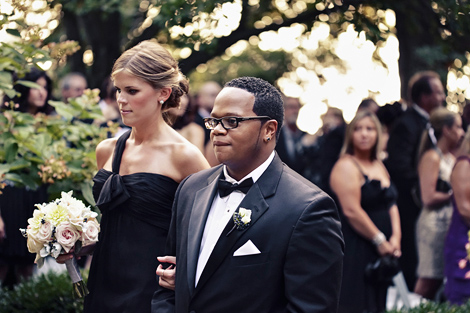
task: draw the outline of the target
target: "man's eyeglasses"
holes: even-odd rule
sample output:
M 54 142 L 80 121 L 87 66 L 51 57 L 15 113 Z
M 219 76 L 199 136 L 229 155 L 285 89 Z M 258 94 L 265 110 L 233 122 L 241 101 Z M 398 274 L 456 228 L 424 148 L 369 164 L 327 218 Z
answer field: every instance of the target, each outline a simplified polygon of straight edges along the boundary
M 232 117 L 228 116 L 230 117 L 214 118 L 204 118 L 205 127 L 210 130 L 212 130 L 216 128 L 219 123 L 221 123 L 222 127 L 227 130 L 229 129 L 233 129 L 238 127 L 240 122 L 248 120 L 256 120 L 254 119 L 263 120 L 268 120 L 272 118 L 268 116 L 243 117 Z

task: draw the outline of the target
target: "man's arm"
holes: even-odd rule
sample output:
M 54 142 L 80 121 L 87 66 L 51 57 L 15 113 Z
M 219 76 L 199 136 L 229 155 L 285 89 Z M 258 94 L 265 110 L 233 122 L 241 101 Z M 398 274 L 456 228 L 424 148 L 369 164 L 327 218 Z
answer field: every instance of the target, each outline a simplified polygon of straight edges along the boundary
M 306 208 L 295 226 L 290 242 L 284 267 L 285 285 L 285 293 L 289 303 L 287 307 L 288 312 L 337 313 L 342 276 L 343 256 L 344 244 L 338 212 L 333 200 L 327 196 L 319 195 L 317 199 Z
M 151 313 L 175 313 L 175 291 L 159 286 L 153 296 L 151 304 Z M 176 224 L 177 216 L 177 205 L 180 191 L 185 181 L 189 178 L 185 178 L 180 184 L 175 194 L 175 198 L 172 209 L 172 216 L 168 235 L 166 243 L 166 247 L 165 251 L 167 256 L 176 256 L 176 240 L 177 228 Z M 157 280 L 159 279 L 157 276 Z

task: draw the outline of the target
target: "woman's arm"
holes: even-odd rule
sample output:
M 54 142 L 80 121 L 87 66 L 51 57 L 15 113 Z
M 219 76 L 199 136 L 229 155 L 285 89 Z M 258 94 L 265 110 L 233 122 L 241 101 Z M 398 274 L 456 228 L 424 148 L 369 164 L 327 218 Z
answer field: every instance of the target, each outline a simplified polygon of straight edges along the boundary
M 1 216 L 0 217 L 0 243 L 3 242 L 4 238 L 6 237 L 5 226 L 4 222 Z
M 438 154 L 435 150 L 431 149 L 424 153 L 422 157 L 419 162 L 418 169 L 419 180 L 420 186 L 421 196 L 423 205 L 428 206 L 434 206 L 442 204 L 449 201 L 451 197 L 451 192 L 448 193 L 444 192 L 436 191 L 436 187 L 439 174 L 439 168 L 440 158 Z
M 457 209 L 464 219 L 466 223 L 470 226 L 470 163 L 465 160 L 457 162 L 454 168 L 451 177 L 451 183 L 454 194 L 455 201 L 457 206 Z
M 390 238 L 389 237 L 389 241 L 392 246 L 394 250 L 393 254 L 397 257 L 401 256 L 401 229 L 400 218 L 398 208 L 395 204 L 390 208 L 389 213 L 391 220 L 392 230 L 392 234 Z

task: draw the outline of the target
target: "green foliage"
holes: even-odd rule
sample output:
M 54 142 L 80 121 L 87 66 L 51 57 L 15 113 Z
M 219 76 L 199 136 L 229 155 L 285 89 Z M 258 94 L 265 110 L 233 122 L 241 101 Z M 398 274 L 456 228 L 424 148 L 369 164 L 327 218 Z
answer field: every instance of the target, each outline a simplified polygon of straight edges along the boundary
M 98 104 L 98 90 L 88 91 L 83 95 L 75 99 L 71 99 L 68 104 L 56 101 L 50 102 L 60 114 L 55 116 L 35 115 L 8 110 L 0 114 L 0 128 L 6 130 L 0 134 L 0 146 L 5 147 L 0 152 L 0 181 L 8 180 L 18 186 L 25 186 L 34 190 L 45 183 L 49 185 L 48 191 L 51 199 L 59 197 L 61 191 L 74 190 L 78 197 L 93 205 L 94 202 L 91 189 L 93 176 L 96 172 L 96 166 L 95 149 L 98 143 L 106 138 L 109 128 L 101 128 L 96 125 L 85 122 L 102 117 Z
M 83 311 L 83 299 L 75 299 L 72 288 L 72 282 L 67 272 L 58 274 L 51 271 L 46 274 L 42 274 L 31 279 L 22 282 L 15 286 L 13 290 L 0 289 L 0 313 L 42 313 L 71 313 Z
M 416 307 L 411 309 L 407 309 L 395 310 L 387 311 L 387 313 L 466 313 L 470 312 L 470 300 L 467 303 L 460 306 L 452 305 L 448 303 L 425 302 Z

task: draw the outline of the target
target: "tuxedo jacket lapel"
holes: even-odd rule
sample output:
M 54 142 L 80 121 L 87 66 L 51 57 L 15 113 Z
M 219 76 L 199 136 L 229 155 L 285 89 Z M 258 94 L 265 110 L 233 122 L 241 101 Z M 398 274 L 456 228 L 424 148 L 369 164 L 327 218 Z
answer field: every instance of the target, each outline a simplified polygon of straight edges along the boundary
M 199 255 L 201 242 L 208 214 L 212 205 L 213 199 L 217 190 L 217 179 L 220 175 L 222 167 L 221 167 L 213 173 L 208 179 L 208 185 L 204 188 L 196 192 L 192 208 L 191 209 L 191 215 L 188 230 L 188 239 L 187 262 L 188 284 L 192 294 L 193 290 L 194 292 L 196 271 Z
M 214 273 L 223 261 L 226 261 L 230 256 L 228 255 L 241 236 L 246 232 L 250 232 L 250 230 L 255 229 L 257 220 L 267 211 L 269 206 L 265 199 L 275 194 L 276 189 L 282 172 L 282 161 L 276 156 L 273 162 L 249 191 L 239 206 L 252 211 L 250 226 L 243 230 L 236 229 L 226 236 L 234 226 L 233 218 L 230 220 L 223 231 L 212 252 L 202 273 L 193 295 L 194 297 L 198 292 Z M 207 212 L 201 227 L 203 230 L 207 216 Z M 198 236 L 197 242 L 197 246 L 200 247 L 200 236 Z M 194 276 L 193 274 L 192 282 L 194 287 Z M 198 263 L 196 258 L 195 263 Z

